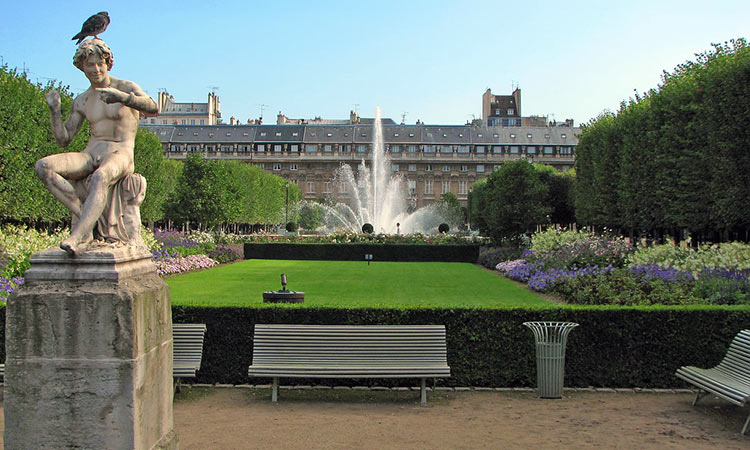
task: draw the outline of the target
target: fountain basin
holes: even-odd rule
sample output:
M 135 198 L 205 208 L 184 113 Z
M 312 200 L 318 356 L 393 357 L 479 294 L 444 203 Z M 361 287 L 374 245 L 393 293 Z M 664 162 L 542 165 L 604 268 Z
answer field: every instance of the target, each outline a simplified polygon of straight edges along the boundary
M 296 291 L 280 290 L 282 291 L 269 291 L 263 292 L 263 303 L 303 303 L 305 293 Z

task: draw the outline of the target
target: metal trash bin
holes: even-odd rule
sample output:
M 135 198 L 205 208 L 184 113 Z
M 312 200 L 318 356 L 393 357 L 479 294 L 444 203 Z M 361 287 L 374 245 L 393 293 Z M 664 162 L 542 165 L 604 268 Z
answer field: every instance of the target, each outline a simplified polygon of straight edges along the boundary
M 522 324 L 532 330 L 535 339 L 537 358 L 537 381 L 540 398 L 562 398 L 566 343 L 567 337 L 571 330 L 580 324 L 569 322 L 525 322 Z

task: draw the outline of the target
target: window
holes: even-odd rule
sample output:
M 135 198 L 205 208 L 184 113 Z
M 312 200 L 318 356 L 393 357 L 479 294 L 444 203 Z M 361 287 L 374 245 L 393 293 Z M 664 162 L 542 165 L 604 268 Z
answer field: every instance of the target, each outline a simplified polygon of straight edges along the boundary
M 431 180 L 425 180 L 425 194 L 433 194 L 433 181 Z
M 333 151 L 333 145 L 331 144 L 325 144 L 323 150 L 325 152 L 329 152 L 329 153 Z
M 297 144 L 292 144 L 290 147 L 290 151 L 293 153 L 298 153 L 299 151 L 299 145 Z
M 415 172 L 416 170 L 416 164 L 409 164 L 408 167 L 408 171 L 411 172 Z
M 214 145 L 206 145 L 205 147 L 205 151 L 210 152 L 214 152 L 215 150 L 215 149 Z
M 484 173 L 485 171 L 485 166 L 483 165 L 477 165 L 476 168 L 476 172 L 479 173 Z
M 560 154 L 563 155 L 572 155 L 573 153 L 573 147 L 567 146 L 561 146 L 560 149 Z
M 298 169 L 298 165 L 294 163 L 291 163 L 289 169 L 291 171 L 297 171 Z
M 346 183 L 340 183 L 339 186 L 339 193 L 343 194 L 347 194 L 347 188 Z
M 167 119 L 162 119 L 162 124 L 166 125 L 168 123 Z
M 532 154 L 532 155 L 537 153 L 537 149 L 536 146 L 527 146 L 526 149 L 526 153 L 528 154 Z
M 476 146 L 475 149 L 475 153 L 480 154 L 484 154 L 485 152 L 485 146 Z
M 510 146 L 509 151 L 510 154 L 518 154 L 520 151 L 520 147 L 518 146 Z
M 453 150 L 452 146 L 446 145 L 441 145 L 443 146 L 439 146 L 439 152 L 442 153 L 452 153 L 453 151 Z
M 228 145 L 222 145 L 221 148 L 221 152 L 232 152 L 233 150 L 232 146 Z
M 314 144 L 306 144 L 305 147 L 305 152 L 308 153 L 315 153 L 317 149 L 317 146 Z
M 264 153 L 265 151 L 265 145 L 263 144 L 257 144 L 256 149 L 258 153 Z
M 463 194 L 463 195 L 467 194 L 467 181 L 463 180 L 460 180 L 459 183 L 459 195 Z
M 514 115 L 515 113 L 514 109 L 507 109 L 507 115 Z
M 260 135 L 261 137 L 265 137 L 266 136 L 266 132 L 261 132 Z
M 450 165 L 443 165 L 442 170 L 444 172 L 450 172 L 451 169 Z
M 390 151 L 393 153 L 399 153 L 401 152 L 401 148 L 400 145 L 391 145 L 390 147 Z
M 434 145 L 424 145 L 424 153 L 435 153 L 436 151 L 436 146 Z
M 460 165 L 460 168 L 459 168 L 461 172 L 467 172 L 468 170 L 468 165 Z
M 425 171 L 428 172 L 432 172 L 433 168 L 432 170 L 432 164 L 426 164 L 425 167 Z
M 331 182 L 327 181 L 325 182 L 324 183 L 324 193 L 331 193 Z
M 554 150 L 552 146 L 545 146 L 543 149 L 543 153 L 546 155 L 552 155 L 554 152 Z
M 499 115 L 501 114 L 501 110 L 499 109 L 495 109 L 495 115 Z
M 443 194 L 451 192 L 450 191 L 450 181 L 442 181 L 442 192 Z
M 527 133 L 527 138 L 530 139 L 532 138 L 532 134 L 531 133 Z
M 503 147 L 501 146 L 493 146 L 492 149 L 492 153 L 495 154 L 502 154 L 503 152 Z
M 346 153 L 347 153 L 351 152 L 351 145 L 349 144 L 344 144 L 340 146 L 340 151 Z
M 314 187 L 314 182 L 310 181 L 308 181 L 307 184 L 307 193 L 309 193 L 311 194 L 315 192 Z
M 368 145 L 366 144 L 357 144 L 356 149 L 357 152 L 360 153 L 366 153 L 368 150 Z
M 399 137 L 399 133 L 394 133 L 394 137 Z
M 398 172 L 399 170 L 399 164 L 392 164 L 392 171 L 394 172 Z
M 500 170 L 498 169 L 502 168 L 502 165 L 494 165 L 493 167 L 493 171 Z
M 193 152 L 200 151 L 200 146 L 196 144 L 192 145 L 189 145 L 188 147 L 188 151 Z
M 273 147 L 273 152 L 278 153 L 282 152 L 282 145 L 278 144 L 275 144 Z
M 280 171 L 281 169 L 281 164 L 279 163 L 274 163 L 273 166 L 273 170 L 276 171 Z
M 567 139 L 565 138 L 567 137 L 565 133 L 563 133 L 562 135 L 561 133 L 561 138 L 563 139 Z
M 409 133 L 409 137 L 413 137 L 416 135 L 413 133 Z
M 410 145 L 407 147 L 407 151 L 410 153 L 416 153 L 418 149 L 416 145 Z
M 277 137 L 281 137 L 282 133 L 280 132 L 275 132 L 275 136 Z
M 293 137 L 297 137 L 299 134 L 298 132 L 293 132 L 292 135 Z
M 416 195 L 416 181 L 414 180 L 409 180 L 408 183 L 409 194 L 412 195 Z
M 460 153 L 469 153 L 470 151 L 469 146 L 467 145 L 457 146 L 457 152 Z
M 190 122 L 191 125 L 195 125 L 195 120 L 193 119 L 191 119 Z
M 330 133 L 327 133 L 327 137 L 332 137 L 332 133 L 328 132 Z

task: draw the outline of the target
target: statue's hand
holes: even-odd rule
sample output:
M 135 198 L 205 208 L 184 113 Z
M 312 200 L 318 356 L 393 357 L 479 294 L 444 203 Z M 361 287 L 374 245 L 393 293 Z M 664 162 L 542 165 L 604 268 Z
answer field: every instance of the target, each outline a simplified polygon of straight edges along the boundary
M 45 98 L 48 105 L 52 110 L 59 110 L 61 105 L 60 93 L 56 90 L 52 89 L 45 94 Z
M 128 97 L 128 94 L 117 89 L 113 88 L 97 88 L 96 90 L 99 94 L 102 101 L 109 104 L 118 102 L 122 103 L 126 101 Z

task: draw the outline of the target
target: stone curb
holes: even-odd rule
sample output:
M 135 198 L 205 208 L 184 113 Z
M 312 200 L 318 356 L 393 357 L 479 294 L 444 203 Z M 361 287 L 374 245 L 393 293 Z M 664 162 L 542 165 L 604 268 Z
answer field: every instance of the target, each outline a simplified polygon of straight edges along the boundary
M 627 394 L 638 393 L 663 394 L 695 394 L 698 389 L 680 388 L 637 388 L 579 387 L 563 387 L 564 392 L 589 392 L 614 394 L 623 393 Z M 280 385 L 279 388 L 285 390 L 343 390 L 366 391 L 420 391 L 418 386 L 404 387 L 362 386 L 289 385 Z M 536 388 L 528 387 L 482 387 L 478 386 L 456 387 L 440 386 L 432 387 L 428 386 L 426 391 L 453 392 L 523 392 L 527 393 L 536 392 Z M 222 388 L 257 389 L 261 390 L 272 389 L 270 384 L 251 385 L 247 384 L 234 385 L 228 384 L 197 384 L 183 384 L 182 388 Z

